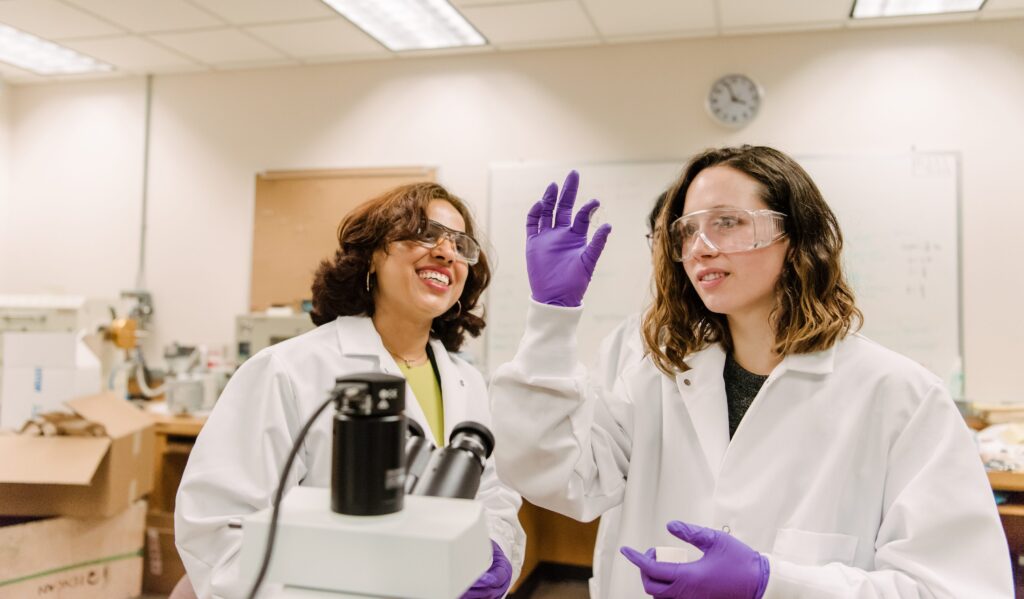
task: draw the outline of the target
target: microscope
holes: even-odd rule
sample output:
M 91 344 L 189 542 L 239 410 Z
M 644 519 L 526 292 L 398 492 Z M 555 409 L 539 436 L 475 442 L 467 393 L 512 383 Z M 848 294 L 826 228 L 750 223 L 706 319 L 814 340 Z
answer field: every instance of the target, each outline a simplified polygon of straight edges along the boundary
M 435 451 L 418 424 L 405 418 L 405 379 L 381 373 L 368 373 L 338 378 L 332 392 L 300 432 L 282 474 L 274 506 L 247 516 L 243 521 L 243 539 L 240 557 L 242 577 L 254 581 L 252 597 L 275 599 L 335 599 L 350 598 L 457 599 L 491 564 L 491 547 L 482 504 L 474 500 L 485 462 L 494 448 L 494 437 L 484 425 L 467 421 L 454 426 L 447 446 Z M 296 486 L 283 495 L 283 483 L 306 434 L 323 409 L 334 403 L 331 489 Z M 284 587 L 280 592 L 256 594 L 263 581 Z

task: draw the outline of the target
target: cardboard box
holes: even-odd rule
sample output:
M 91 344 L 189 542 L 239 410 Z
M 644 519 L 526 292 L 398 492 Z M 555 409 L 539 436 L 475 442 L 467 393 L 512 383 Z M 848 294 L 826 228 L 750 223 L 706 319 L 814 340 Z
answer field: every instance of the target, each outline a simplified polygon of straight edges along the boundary
M 110 516 L 125 509 L 135 501 L 151 491 L 153 483 L 155 428 L 152 416 L 112 394 L 100 394 L 65 402 L 71 410 L 86 419 L 105 425 L 107 437 L 34 437 L 15 435 L 0 435 L 0 514 L 24 516 L 66 515 L 85 518 Z
M 109 518 L 76 519 L 64 517 L 42 519 L 5 525 L 0 518 L 0 599 L 127 599 L 140 596 L 142 583 L 143 549 L 146 503 L 138 500 L 125 510 Z
M 143 575 L 143 590 L 147 593 L 168 595 L 186 572 L 175 545 L 174 536 L 174 520 L 173 513 L 163 512 L 149 512 L 146 519 L 146 534 L 145 565 Z
M 18 429 L 28 420 L 40 413 L 63 409 L 61 404 L 73 398 L 99 393 L 102 389 L 100 360 L 76 333 L 54 332 L 8 332 L 3 334 L 0 352 L 3 356 L 2 381 L 0 379 L 0 428 Z

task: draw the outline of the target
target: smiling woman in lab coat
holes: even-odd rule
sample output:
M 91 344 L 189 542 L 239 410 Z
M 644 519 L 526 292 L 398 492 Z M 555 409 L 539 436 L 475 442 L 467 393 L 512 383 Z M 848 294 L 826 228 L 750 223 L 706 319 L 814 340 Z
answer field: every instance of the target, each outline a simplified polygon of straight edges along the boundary
M 603 224 L 587 244 L 591 201 L 571 219 L 579 176 L 571 172 L 560 194 L 553 183 L 527 216 L 527 267 L 533 295 L 525 335 L 513 360 L 496 371 L 491 390 L 497 460 L 504 480 L 534 503 L 586 522 L 619 505 L 621 522 L 597 551 L 605 556 L 591 592 L 598 599 L 703 597 L 707 599 L 934 598 L 1008 599 L 1014 597 L 1008 551 L 990 489 L 971 436 L 940 380 L 916 363 L 854 333 L 861 318 L 841 269 L 842 238 L 836 218 L 805 171 L 786 155 L 770 148 L 748 146 L 707 151 L 693 158 L 669 193 L 654 256 L 655 298 L 642 323 L 646 358 L 624 369 L 610 390 L 606 373 L 587 373 L 576 361 L 575 333 L 586 288 L 611 228 Z
M 313 319 L 319 328 L 266 349 L 247 360 L 231 378 L 195 444 L 177 495 L 175 519 L 176 544 L 198 597 L 245 597 L 253 581 L 239 578 L 240 530 L 228 528 L 228 521 L 270 506 L 285 460 L 302 425 L 328 396 L 337 376 L 377 370 L 407 378 L 406 416 L 418 422 L 439 447 L 456 424 L 468 419 L 490 426 L 485 383 L 478 370 L 450 352 L 459 350 L 467 334 L 477 336 L 485 322 L 472 312 L 490 279 L 489 263 L 474 239 L 473 219 L 462 202 L 435 183 L 401 186 L 356 208 L 339 226 L 339 246 L 333 259 L 321 263 L 313 285 Z M 517 517 L 521 498 L 497 480 L 493 459 L 487 461 L 477 498 L 484 504 L 493 548 L 492 566 L 463 597 L 501 598 L 521 566 L 525 538 Z M 310 431 L 290 473 L 288 484 L 330 487 L 332 430 L 330 414 L 325 412 Z M 398 576 L 404 565 L 394 564 Z

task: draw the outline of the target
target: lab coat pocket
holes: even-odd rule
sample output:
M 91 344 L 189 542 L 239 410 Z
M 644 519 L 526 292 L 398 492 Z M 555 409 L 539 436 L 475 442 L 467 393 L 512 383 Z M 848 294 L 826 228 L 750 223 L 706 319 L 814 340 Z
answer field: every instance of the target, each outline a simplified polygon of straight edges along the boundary
M 846 565 L 852 565 L 855 557 L 858 542 L 858 538 L 854 536 L 836 533 L 819 533 L 793 529 L 779 529 L 771 552 L 773 556 L 783 560 L 802 565 L 823 565 L 836 562 Z

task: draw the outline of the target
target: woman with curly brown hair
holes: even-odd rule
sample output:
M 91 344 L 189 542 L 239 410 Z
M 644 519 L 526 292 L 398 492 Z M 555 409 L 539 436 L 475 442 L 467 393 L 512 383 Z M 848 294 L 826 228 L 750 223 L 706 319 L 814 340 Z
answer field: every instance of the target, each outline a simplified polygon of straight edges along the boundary
M 491 390 L 497 460 L 504 480 L 536 504 L 587 522 L 620 505 L 619 527 L 596 552 L 610 557 L 620 546 L 623 556 L 596 562 L 591 597 L 625 599 L 637 597 L 726 599 L 881 598 L 1011 598 L 1013 593 L 1008 551 L 992 495 L 972 438 L 941 381 L 918 364 L 856 334 L 861 317 L 841 266 L 842 237 L 837 220 L 808 174 L 788 156 L 771 148 L 745 146 L 705 151 L 691 160 L 671 190 L 658 220 L 653 303 L 642 320 L 646 359 L 625 368 L 609 390 L 607 372 L 588 375 L 576 362 L 575 332 L 585 290 L 609 232 L 606 224 L 587 244 L 588 217 L 596 202 L 584 206 L 569 225 L 579 177 L 571 172 L 559 199 L 553 184 L 527 216 L 527 266 L 533 296 L 524 337 L 513 361 L 497 369 Z
M 487 258 L 476 239 L 471 215 L 462 201 L 436 183 L 419 183 L 399 187 L 359 206 L 340 222 L 336 255 L 320 264 L 313 285 L 313 319 L 317 329 L 265 349 L 246 361 L 232 377 L 195 444 L 179 489 L 176 513 L 176 543 L 198 597 L 245 597 L 252 581 L 239 579 L 237 560 L 242 531 L 228 527 L 229 521 L 270 506 L 282 467 L 299 429 L 329 394 L 338 376 L 374 370 L 407 378 L 406 416 L 420 424 L 439 448 L 455 426 L 466 419 L 490 425 L 485 382 L 478 371 L 455 354 L 468 335 L 477 336 L 486 323 L 473 311 L 491 276 Z M 491 568 L 462 596 L 467 599 L 496 599 L 503 596 L 522 563 L 525 536 L 517 518 L 521 498 L 497 480 L 492 459 L 487 462 L 476 498 L 485 505 L 493 552 Z M 290 485 L 330 487 L 332 427 L 326 412 L 311 429 L 291 471 Z

